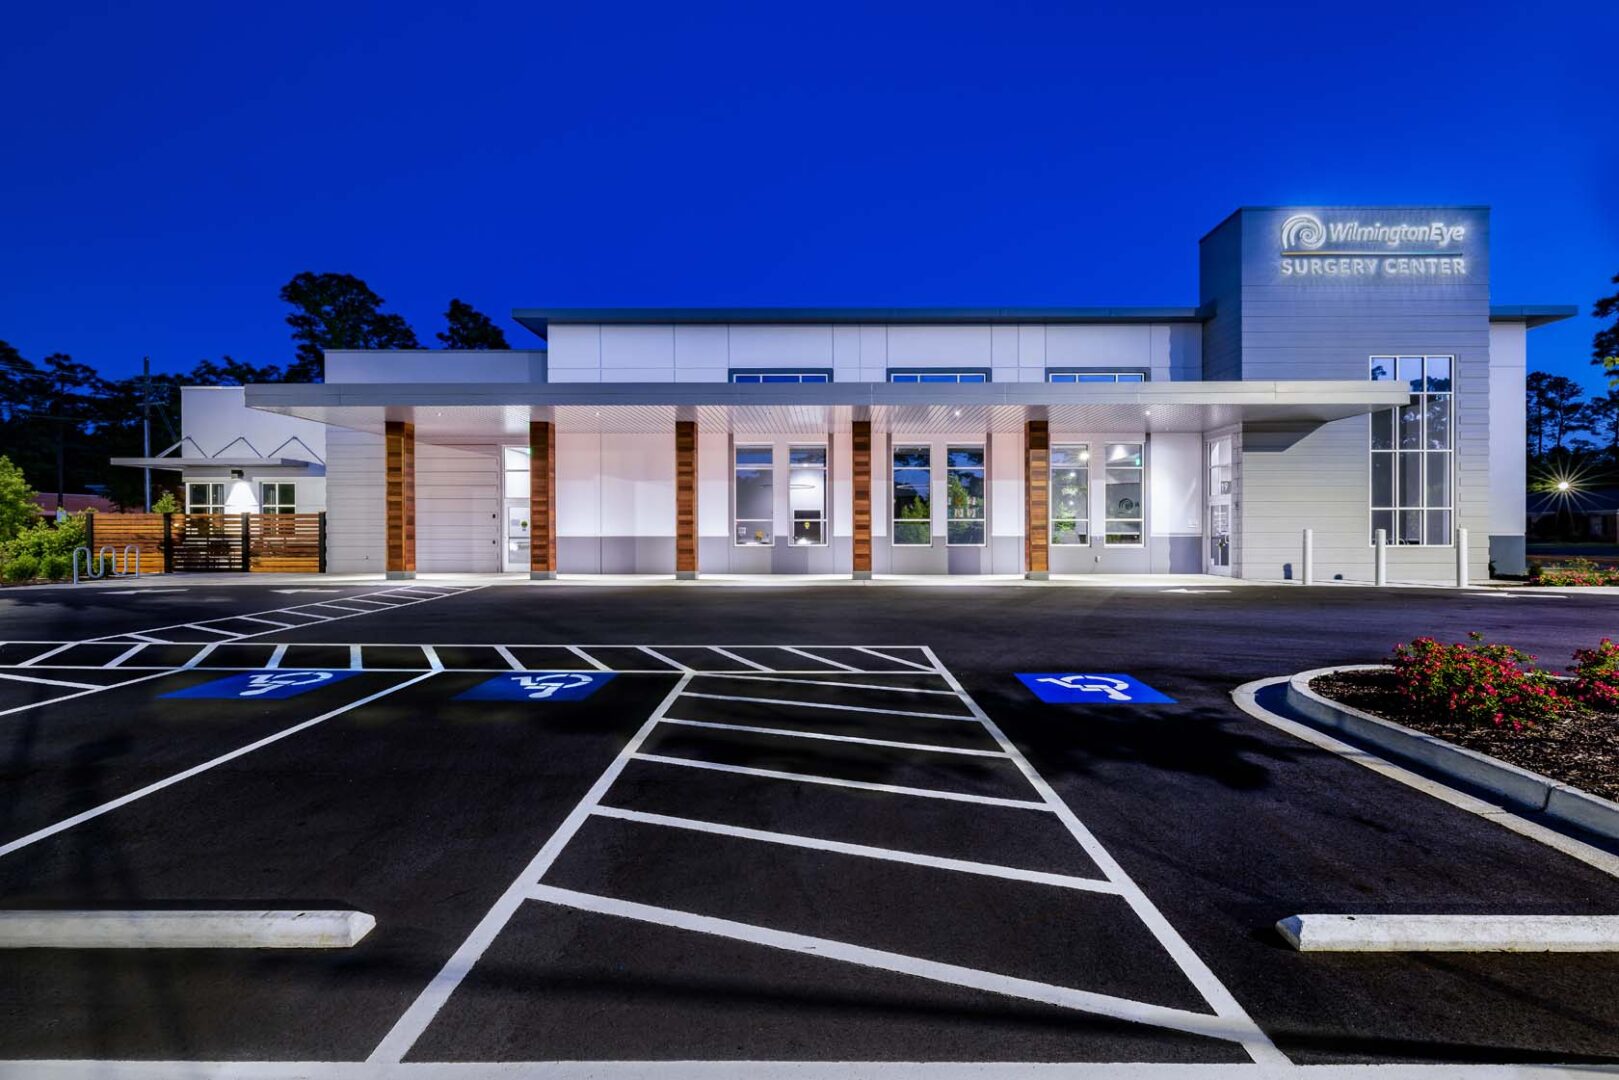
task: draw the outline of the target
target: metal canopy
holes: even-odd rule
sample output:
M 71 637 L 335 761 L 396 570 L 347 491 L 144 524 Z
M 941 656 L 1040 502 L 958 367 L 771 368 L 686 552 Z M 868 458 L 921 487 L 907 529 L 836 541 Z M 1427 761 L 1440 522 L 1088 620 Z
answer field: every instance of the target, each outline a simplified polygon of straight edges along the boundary
M 526 438 L 530 420 L 550 420 L 564 433 L 659 433 L 672 431 L 675 420 L 695 420 L 703 432 L 814 434 L 848 431 L 853 420 L 870 420 L 875 431 L 922 435 L 1019 431 L 1027 420 L 1048 420 L 1056 430 L 1082 432 L 1199 432 L 1234 425 L 1304 434 L 1326 422 L 1406 404 L 1409 392 L 1400 385 L 1345 380 L 1235 382 L 1168 382 L 1129 384 L 1067 384 L 1023 383 L 950 385 L 871 383 L 781 384 L 676 383 L 368 384 L 267 384 L 247 387 L 246 402 L 251 408 L 379 434 L 388 420 L 412 422 L 422 440 Z

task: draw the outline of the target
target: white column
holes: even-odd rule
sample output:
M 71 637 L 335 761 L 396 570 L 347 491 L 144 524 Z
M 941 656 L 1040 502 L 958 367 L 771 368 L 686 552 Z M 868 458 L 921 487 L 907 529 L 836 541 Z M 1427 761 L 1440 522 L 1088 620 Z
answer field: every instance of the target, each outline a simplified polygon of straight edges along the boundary
M 1469 588 L 1468 541 L 1468 530 L 1460 527 L 1456 531 L 1455 544 L 1456 566 L 1456 587 L 1461 588 Z
M 1387 554 L 1386 529 L 1376 529 L 1374 539 L 1374 585 L 1384 587 L 1387 583 Z
M 1313 529 L 1305 528 L 1302 535 L 1302 583 L 1307 586 L 1314 584 Z

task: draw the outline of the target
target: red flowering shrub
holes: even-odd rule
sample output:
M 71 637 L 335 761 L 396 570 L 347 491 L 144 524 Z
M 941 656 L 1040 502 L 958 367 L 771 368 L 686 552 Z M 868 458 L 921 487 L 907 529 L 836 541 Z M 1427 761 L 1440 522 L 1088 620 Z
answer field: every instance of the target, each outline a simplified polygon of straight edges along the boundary
M 1595 648 L 1576 650 L 1573 655 L 1575 663 L 1568 669 L 1576 676 L 1572 692 L 1574 697 L 1595 708 L 1619 709 L 1619 645 L 1604 637 Z
M 1526 666 L 1535 658 L 1508 645 L 1483 644 L 1481 634 L 1469 634 L 1473 644 L 1443 644 L 1428 636 L 1395 646 L 1393 668 L 1399 694 L 1418 712 L 1437 719 L 1458 719 L 1479 724 L 1510 725 L 1516 730 L 1561 716 L 1571 708 L 1570 700 L 1560 694 L 1555 678 L 1542 671 Z
M 1535 583 L 1545 586 L 1570 587 L 1586 587 L 1619 585 L 1619 569 L 1603 566 L 1589 559 L 1575 558 L 1564 564 L 1556 566 L 1536 566 L 1531 568 L 1531 578 Z

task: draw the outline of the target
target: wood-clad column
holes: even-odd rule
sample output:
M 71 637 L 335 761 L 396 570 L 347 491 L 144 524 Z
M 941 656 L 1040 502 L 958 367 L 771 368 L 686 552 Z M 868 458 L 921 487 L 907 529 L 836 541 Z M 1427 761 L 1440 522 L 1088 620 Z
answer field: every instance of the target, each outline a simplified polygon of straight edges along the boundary
M 1044 580 L 1049 577 L 1050 443 L 1048 420 L 1031 420 L 1026 422 L 1024 463 L 1025 547 L 1025 575 L 1027 579 Z
M 852 422 L 852 483 L 853 519 L 852 560 L 853 578 L 864 580 L 872 578 L 872 434 L 870 420 L 857 420 Z
M 414 579 L 416 569 L 415 478 L 414 472 L 415 454 L 414 424 L 408 422 L 385 421 L 385 494 L 386 512 L 385 535 L 385 576 L 390 579 Z
M 530 421 L 530 577 L 535 580 L 555 579 L 557 571 L 556 435 L 554 421 Z
M 676 576 L 680 579 L 695 579 L 698 574 L 697 456 L 697 424 L 693 421 L 675 421 L 676 526 Z

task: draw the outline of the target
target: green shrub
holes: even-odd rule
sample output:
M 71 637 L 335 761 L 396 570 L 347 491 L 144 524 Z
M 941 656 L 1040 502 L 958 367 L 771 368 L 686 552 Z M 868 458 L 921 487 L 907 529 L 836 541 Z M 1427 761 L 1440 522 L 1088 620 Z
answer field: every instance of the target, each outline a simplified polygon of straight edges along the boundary
M 70 576 L 72 571 L 70 558 L 59 554 L 51 554 L 39 560 L 38 575 L 50 581 L 61 581 L 66 579 Z
M 3 572 L 4 580 L 8 583 L 15 584 L 30 581 L 38 576 L 39 566 L 39 560 L 32 555 L 24 554 L 10 558 L 4 565 Z
M 165 491 L 152 503 L 151 511 L 155 513 L 178 513 L 181 509 L 174 493 L 169 491 Z
M 25 555 L 39 560 L 55 554 L 69 559 L 74 548 L 84 545 L 86 541 L 86 522 L 84 513 L 70 516 L 59 524 L 46 521 L 40 521 L 19 533 L 5 545 L 6 554 L 13 559 Z
M 1428 636 L 1395 647 L 1393 667 L 1399 693 L 1415 711 L 1437 720 L 1455 719 L 1477 724 L 1510 725 L 1516 730 L 1560 717 L 1572 708 L 1572 700 L 1560 694 L 1556 680 L 1548 673 L 1527 666 L 1535 657 L 1509 646 L 1483 643 L 1481 634 L 1469 634 L 1472 644 L 1443 644 Z

